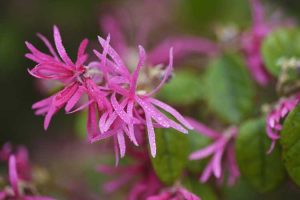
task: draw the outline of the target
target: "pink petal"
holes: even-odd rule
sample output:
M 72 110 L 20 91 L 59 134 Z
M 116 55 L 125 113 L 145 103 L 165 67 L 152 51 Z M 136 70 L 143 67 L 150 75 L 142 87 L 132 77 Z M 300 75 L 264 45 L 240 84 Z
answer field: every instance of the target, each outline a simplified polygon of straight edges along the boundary
M 179 190 L 180 194 L 184 197 L 185 200 L 201 200 L 201 199 L 192 193 L 183 188 L 180 188 Z
M 148 138 L 151 152 L 152 157 L 155 157 L 156 155 L 156 147 L 155 134 L 153 126 L 151 119 L 151 118 L 146 112 L 145 114 L 146 122 L 148 134 Z
M 218 45 L 211 41 L 207 39 L 199 37 L 177 37 L 173 38 L 169 38 L 168 40 L 162 42 L 154 49 L 150 52 L 149 57 L 149 61 L 154 65 L 155 65 L 168 62 L 168 55 L 164 52 L 167 52 L 170 47 L 174 47 L 174 55 L 175 59 L 181 59 L 190 54 L 195 53 L 203 54 L 208 55 L 213 55 L 217 53 L 219 49 Z
M 141 46 L 139 46 L 139 61 L 137 66 L 133 73 L 132 78 L 130 85 L 130 95 L 134 95 L 135 93 L 135 92 L 137 85 L 138 76 L 142 66 L 145 64 L 146 54 L 144 48 Z
M 88 111 L 87 127 L 88 137 L 89 141 L 91 141 L 93 137 L 97 136 L 98 132 L 97 125 L 97 121 L 96 117 L 98 113 L 97 112 L 95 103 L 94 103 L 90 105 L 89 104 Z
M 134 125 L 135 124 L 131 123 L 129 124 L 128 125 L 129 137 L 132 142 L 137 146 L 138 146 L 138 143 L 135 136 L 134 131 Z M 128 101 L 127 110 L 128 116 L 131 118 L 133 118 L 133 110 L 134 102 L 132 101 Z
M 219 149 L 215 154 L 213 157 L 212 163 L 213 167 L 213 172 L 216 178 L 220 178 L 221 176 L 221 161 L 224 150 L 223 148 L 221 149 Z
M 78 50 L 77 57 L 76 66 L 79 66 L 77 65 L 82 64 L 82 62 L 78 62 L 78 60 L 85 55 L 85 51 L 88 44 L 88 40 L 86 39 L 84 39 L 81 43 Z
M 49 41 L 46 37 L 39 33 L 37 35 L 44 43 L 47 47 L 49 51 L 57 61 L 60 61 L 53 47 Z
M 132 123 L 132 118 L 129 117 L 127 113 L 123 110 L 124 106 L 123 109 L 118 102 L 117 102 L 115 93 L 113 93 L 111 97 L 111 103 L 113 107 L 118 115 L 124 122 L 128 124 Z M 124 99 L 122 103 L 124 103 L 125 101 L 125 105 L 128 100 L 126 99 Z
M 186 120 L 192 125 L 190 126 L 193 126 L 195 130 L 196 131 L 201 134 L 210 138 L 211 138 L 215 139 L 220 138 L 221 135 L 217 132 L 211 129 L 205 125 L 191 118 L 187 117 L 186 116 Z
M 108 138 L 116 135 L 118 130 L 119 130 L 119 126 L 118 128 L 115 128 L 106 132 L 99 134 L 96 135 L 91 138 L 90 141 L 92 143 L 105 139 L 107 139 Z
M 54 25 L 53 31 L 55 44 L 58 52 L 63 61 L 68 65 L 72 66 L 74 65 L 73 63 L 67 54 L 65 49 L 62 43 L 61 35 L 60 34 L 59 29 L 55 26 Z
M 121 132 L 119 131 L 117 135 L 117 138 L 119 146 L 120 154 L 121 158 L 123 158 L 125 156 L 126 148 L 125 140 L 123 132 Z
M 101 23 L 101 28 L 103 29 L 106 34 L 112 34 L 113 38 L 113 42 L 112 40 L 113 45 L 117 50 L 119 52 L 122 54 L 127 50 L 127 46 L 121 30 L 121 28 L 118 20 L 115 19 L 114 16 L 110 15 L 105 15 L 104 17 L 103 15 L 100 21 Z
M 184 128 L 184 127 L 177 123 L 169 119 L 169 123 L 170 127 L 171 127 L 176 130 L 185 134 L 189 133 L 187 132 L 189 131 Z
M 211 174 L 213 171 L 213 167 L 211 161 L 205 168 L 203 172 L 202 173 L 201 178 L 200 176 L 200 181 L 203 183 L 207 181 L 211 175 Z
M 57 111 L 57 109 L 53 106 L 55 105 L 51 105 L 45 117 L 44 122 L 44 129 L 47 130 L 49 126 L 51 120 L 53 116 Z
M 255 24 L 260 24 L 264 23 L 264 10 L 262 5 L 260 1 L 261 0 L 250 0 L 250 3 L 252 15 L 253 20 Z
M 124 76 L 128 76 L 129 74 L 129 72 L 122 60 L 115 50 L 110 46 L 109 45 L 108 52 L 108 53 L 112 59 L 116 64 L 116 66 L 118 70 L 118 72 L 121 72 L 119 73 L 126 75 Z M 106 43 L 104 39 L 99 36 L 98 37 L 99 42 L 103 48 Z
M 188 121 L 184 119 L 184 118 L 180 113 L 170 106 L 166 104 L 165 103 L 153 98 L 150 98 L 150 100 L 152 103 L 166 111 L 176 118 L 178 121 L 189 129 L 193 129 L 193 128 Z
M 52 57 L 44 53 L 43 53 L 35 48 L 31 43 L 27 42 L 25 42 L 25 43 L 27 47 L 32 53 L 31 55 L 34 57 L 34 60 L 39 62 L 54 61 L 56 60 Z M 31 56 L 29 57 L 32 58 Z
M 189 159 L 192 160 L 197 160 L 202 159 L 212 154 L 219 149 L 224 145 L 224 141 L 222 140 L 218 140 L 218 141 L 206 147 L 194 152 L 191 155 L 190 153 Z
M 19 185 L 19 179 L 17 171 L 16 160 L 15 156 L 13 155 L 12 154 L 9 158 L 9 178 L 10 184 L 11 184 L 16 197 L 18 197 L 20 194 L 19 187 L 18 183 Z
M 165 128 L 169 128 L 170 126 L 168 118 L 159 111 L 153 106 L 146 101 L 136 96 L 136 102 L 142 107 L 146 115 L 146 113 L 151 117 L 159 124 Z
M 51 104 L 53 96 L 52 96 L 50 97 L 49 97 L 37 102 L 32 105 L 32 109 L 37 109 L 42 107 L 49 106 L 49 104 Z
M 132 175 L 128 175 L 127 174 L 123 175 L 117 179 L 106 183 L 103 186 L 103 188 L 106 193 L 110 193 L 114 192 L 120 188 L 120 187 L 125 186 L 126 186 L 132 177 Z
M 66 105 L 65 110 L 67 112 L 71 111 L 73 108 L 78 102 L 83 94 L 84 90 L 80 88 L 73 94 L 73 95 L 69 100 Z

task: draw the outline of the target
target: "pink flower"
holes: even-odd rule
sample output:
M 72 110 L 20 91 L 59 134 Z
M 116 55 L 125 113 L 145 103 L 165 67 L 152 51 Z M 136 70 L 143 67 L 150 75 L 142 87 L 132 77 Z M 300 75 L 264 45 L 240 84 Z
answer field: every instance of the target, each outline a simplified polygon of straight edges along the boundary
M 194 194 L 190 192 L 184 188 L 183 187 L 180 187 L 176 188 L 172 188 L 163 192 L 158 195 L 155 195 L 147 198 L 147 200 L 201 200 L 201 198 L 200 198 Z
M 272 141 L 271 145 L 268 151 L 268 154 L 272 152 L 275 146 L 276 142 L 280 137 L 279 133 L 282 129 L 282 123 L 284 119 L 288 114 L 291 111 L 298 105 L 299 101 L 299 95 L 298 95 L 287 98 L 283 98 L 278 102 L 273 110 L 267 114 L 266 123 L 266 131 L 268 136 Z
M 36 115 L 45 115 L 44 128 L 47 129 L 51 120 L 52 116 L 63 107 L 67 104 L 66 111 L 69 111 L 72 107 L 74 99 L 78 99 L 78 94 L 80 91 L 83 76 L 85 71 L 85 67 L 83 65 L 87 58 L 85 51 L 88 42 L 86 39 L 82 41 L 78 50 L 77 60 L 74 64 L 67 54 L 63 46 L 60 34 L 58 28 L 54 25 L 54 40 L 59 57 L 52 46 L 48 40 L 43 36 L 39 34 L 38 35 L 48 48 L 51 55 L 43 53 L 38 50 L 30 43 L 26 42 L 27 48 L 32 52 L 27 54 L 26 53 L 26 57 L 32 60 L 38 64 L 34 68 L 29 70 L 30 74 L 37 78 L 47 80 L 57 80 L 63 83 L 66 86 L 62 90 L 52 96 L 45 99 L 34 104 L 32 108 L 36 110 Z
M 99 37 L 99 41 L 103 49 L 103 54 L 96 51 L 94 51 L 102 63 L 106 63 L 109 68 L 106 68 L 104 73 L 106 77 L 112 76 L 112 78 L 108 78 L 108 86 L 113 92 L 110 99 L 111 104 L 114 109 L 114 111 L 110 117 L 106 120 L 100 120 L 100 130 L 110 128 L 114 121 L 119 119 L 118 124 L 120 128 L 116 130 L 121 155 L 125 153 L 124 133 L 127 134 L 130 140 L 137 145 L 134 132 L 134 125 L 137 124 L 142 125 L 147 127 L 148 137 L 152 156 L 155 157 L 156 153 L 156 148 L 154 127 L 173 128 L 183 133 L 187 133 L 187 131 L 181 124 L 183 124 L 186 128 L 190 129 L 192 128 L 186 120 L 172 107 L 152 97 L 156 93 L 159 91 L 171 74 L 173 62 L 172 48 L 170 51 L 169 56 L 169 64 L 162 80 L 155 89 L 148 93 L 142 91 L 138 91 L 137 88 L 138 76 L 142 67 L 145 66 L 146 54 L 144 48 L 139 45 L 139 61 L 136 68 L 131 75 L 118 54 L 115 51 L 108 43 L 109 39 L 106 42 L 103 38 Z M 180 124 L 168 118 L 165 114 L 158 110 L 162 109 L 170 114 L 181 123 Z M 103 135 L 99 135 L 99 138 L 95 138 L 94 141 L 103 139 Z M 106 54 L 110 56 L 111 59 L 107 58 Z M 157 124 L 152 124 L 154 120 Z
M 173 63 L 173 54 L 171 49 L 169 53 L 169 64 L 161 81 L 153 91 L 147 93 L 143 90 L 138 89 L 138 77 L 142 67 L 146 66 L 146 54 L 142 46 L 139 47 L 139 61 L 136 68 L 132 74 L 130 71 L 130 66 L 126 65 L 118 54 L 110 45 L 110 36 L 105 40 L 99 36 L 99 41 L 103 49 L 102 54 L 95 50 L 94 52 L 101 62 L 92 62 L 85 66 L 84 63 L 87 57 L 85 51 L 87 40 L 83 41 L 80 46 L 78 52 L 77 60 L 74 64 L 68 56 L 62 44 L 60 35 L 56 26 L 54 26 L 54 40 L 60 58 L 58 57 L 47 39 L 39 35 L 50 51 L 51 55 L 44 54 L 27 42 L 27 45 L 31 53 L 26 56 L 39 64 L 29 72 L 34 76 L 44 80 L 58 80 L 64 84 L 64 88 L 57 93 L 45 99 L 34 104 L 33 107 L 38 115 L 45 115 L 44 128 L 47 129 L 51 119 L 55 113 L 64 107 L 67 113 L 72 113 L 88 107 L 87 129 L 89 141 L 94 142 L 111 136 L 114 140 L 114 144 L 116 155 L 116 160 L 119 160 L 119 156 L 124 157 L 126 149 L 125 135 L 137 146 L 138 144 L 134 130 L 136 126 L 147 127 L 152 156 L 156 155 L 156 148 L 154 127 L 173 128 L 186 134 L 188 129 L 192 128 L 188 123 L 175 109 L 153 97 L 167 81 L 172 71 Z M 159 110 L 163 110 L 173 116 L 178 122 L 170 119 Z M 82 102 L 83 96 L 87 96 L 87 101 Z
M 111 34 L 113 38 L 112 44 L 118 51 L 123 59 L 126 61 L 130 60 L 135 57 L 135 52 L 131 50 L 140 43 L 148 49 L 149 45 L 149 41 L 151 41 L 153 33 L 157 30 L 161 30 L 167 20 L 168 22 L 171 11 L 170 10 L 171 6 L 169 1 L 145 0 L 140 2 L 129 3 L 129 8 L 125 9 L 123 5 L 119 8 L 101 17 L 100 24 L 105 34 Z M 160 64 L 166 64 L 169 59 L 168 51 L 172 46 L 174 49 L 174 58 L 177 60 L 181 60 L 190 55 L 197 54 L 210 55 L 208 56 L 215 55 L 219 50 L 218 45 L 206 38 L 185 36 L 172 36 L 162 41 L 157 45 L 149 49 L 149 55 L 147 59 L 148 64 L 152 66 Z M 130 37 L 126 34 L 133 32 L 134 36 Z M 131 14 L 133 16 L 127 16 Z
M 104 165 L 100 165 L 97 169 L 99 172 L 108 175 L 115 176 L 115 179 L 107 182 L 103 185 L 103 190 L 107 193 L 111 194 L 115 192 L 122 187 L 124 187 L 130 184 L 130 189 L 127 198 L 128 200 L 145 199 L 150 196 L 155 194 L 162 188 L 162 184 L 157 177 L 151 166 L 150 158 L 148 156 L 146 147 L 145 145 L 143 151 L 138 151 L 132 148 L 129 149 L 129 156 L 134 159 L 134 163 L 128 166 L 124 166 L 112 167 Z
M 266 36 L 271 30 L 271 28 L 269 24 L 265 22 L 265 16 L 264 9 L 261 4 L 259 0 L 250 0 L 253 22 L 252 27 L 250 31 L 245 33 L 242 38 L 242 47 L 244 51 L 248 65 L 247 65 L 254 79 L 262 86 L 266 85 L 270 81 L 271 77 L 264 66 L 260 51 L 261 45 L 263 40 Z
M 41 196 L 37 196 L 30 194 L 31 195 L 26 194 L 26 190 L 27 192 L 30 187 L 28 185 L 31 180 L 31 169 L 29 165 L 27 150 L 23 147 L 20 147 L 17 151 L 15 156 L 10 150 L 8 160 L 8 173 L 9 177 L 8 177 L 10 185 L 10 186 L 5 187 L 0 193 L 0 200 L 10 199 L 21 200 L 54 200 L 53 198 Z M 8 153 L 8 143 L 3 147 L 2 152 L 5 151 Z
M 229 129 L 222 133 L 219 133 L 207 127 L 203 124 L 194 120 L 189 118 L 188 120 L 198 133 L 206 136 L 212 139 L 213 143 L 206 147 L 190 154 L 189 159 L 192 160 L 199 160 L 211 156 L 211 158 L 209 162 L 205 168 L 200 178 L 201 182 L 206 182 L 210 177 L 212 175 L 221 180 L 224 178 L 224 172 L 221 171 L 227 166 L 229 172 L 228 183 L 230 185 L 234 184 L 236 180 L 239 175 L 239 170 L 236 161 L 235 157 L 233 140 L 234 140 L 237 134 L 237 129 L 234 127 L 229 128 Z
M 32 173 L 27 149 L 23 146 L 18 146 L 15 151 L 10 143 L 5 143 L 2 148 L 0 152 L 0 160 L 7 162 L 12 154 L 14 154 L 17 164 L 17 169 L 19 176 L 22 180 L 31 181 L 32 179 L 32 177 L 31 173 Z
M 55 94 L 34 104 L 32 108 L 36 110 L 36 115 L 45 115 L 44 128 L 47 129 L 54 114 L 64 107 L 67 113 L 78 111 L 88 106 L 88 116 L 87 127 L 89 139 L 99 133 L 97 126 L 97 112 L 101 112 L 103 110 L 111 110 L 111 106 L 106 99 L 107 92 L 101 91 L 96 82 L 100 80 L 102 75 L 98 68 L 100 64 L 96 62 L 92 62 L 88 65 L 84 65 L 87 58 L 85 51 L 88 42 L 86 39 L 82 41 L 79 47 L 77 55 L 77 59 L 75 63 L 73 63 L 67 54 L 63 46 L 58 28 L 54 25 L 54 40 L 59 56 L 56 53 L 48 40 L 43 36 L 39 34 L 38 36 L 42 39 L 50 51 L 50 55 L 42 53 L 31 44 L 26 41 L 26 44 L 31 53 L 25 55 L 26 57 L 38 63 L 33 69 L 29 71 L 34 77 L 45 80 L 57 80 L 64 84 L 64 88 Z M 84 94 L 88 94 L 88 102 L 71 111 L 79 101 Z
M 265 67 L 262 59 L 261 50 L 261 46 L 263 41 L 268 34 L 277 27 L 282 26 L 289 26 L 294 23 L 291 20 L 279 21 L 279 19 L 274 19 L 272 22 L 272 19 L 268 21 L 265 19 L 266 15 L 263 6 L 259 0 L 249 0 L 251 6 L 252 18 L 253 22 L 252 27 L 249 31 L 244 33 L 241 38 L 242 48 L 246 57 L 247 65 L 248 68 L 253 77 L 260 85 L 264 86 L 268 84 L 271 79 L 271 76 Z

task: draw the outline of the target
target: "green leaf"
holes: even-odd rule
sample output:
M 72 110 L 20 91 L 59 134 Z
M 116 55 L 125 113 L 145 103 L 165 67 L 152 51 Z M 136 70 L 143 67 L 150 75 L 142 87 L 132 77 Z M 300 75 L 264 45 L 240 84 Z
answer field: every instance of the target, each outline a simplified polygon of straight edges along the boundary
M 210 108 L 220 117 L 229 123 L 239 123 L 248 114 L 252 111 L 253 107 L 253 103 L 254 93 L 253 84 L 246 69 L 243 60 L 239 56 L 233 55 L 226 55 L 213 61 L 208 67 L 205 77 L 204 86 L 205 92 L 204 92 L 207 103 Z
M 168 83 L 163 87 L 158 95 L 159 98 L 173 105 L 189 105 L 196 102 L 200 100 L 202 95 L 202 89 L 201 91 L 202 86 L 200 77 L 198 74 L 191 71 L 185 70 L 175 71 L 175 75 L 169 83 Z
M 284 162 L 289 175 L 298 186 L 300 186 L 300 106 L 297 106 L 288 116 L 285 120 L 282 131 L 281 132 L 281 138 L 280 140 L 282 145 L 283 157 Z
M 187 161 L 188 152 L 187 139 L 186 135 L 182 134 L 175 130 L 171 129 L 156 129 L 156 137 L 157 153 L 155 158 L 151 157 L 152 164 L 155 171 L 160 180 L 166 184 L 169 185 L 173 184 L 180 176 L 182 172 L 186 165 Z
M 193 152 L 203 148 L 210 144 L 211 140 L 211 139 L 201 134 L 197 133 L 192 130 L 190 130 L 188 135 L 187 136 L 188 140 L 189 154 Z M 189 160 L 187 165 L 187 169 L 191 172 L 198 175 L 204 168 L 207 162 L 206 158 L 201 160 Z
M 81 139 L 85 139 L 87 137 L 86 135 L 87 133 L 86 128 L 87 114 L 85 112 L 81 112 L 83 113 L 79 113 L 76 117 L 75 122 L 75 132 L 77 136 Z
M 200 183 L 198 180 L 190 176 L 186 176 L 183 181 L 183 184 L 186 189 L 198 196 L 201 197 L 202 200 L 216 200 L 218 199 L 216 194 L 212 187 L 208 184 L 207 183 L 205 184 Z
M 232 186 L 225 186 L 221 188 L 222 196 L 224 200 L 264 200 L 268 200 L 264 198 L 261 198 L 261 195 L 255 192 L 252 187 L 251 187 L 241 178 Z
M 265 120 L 261 119 L 256 119 L 254 120 L 250 120 L 246 122 L 240 127 L 240 131 L 236 141 L 236 154 L 237 160 L 241 174 L 245 179 L 256 191 L 261 192 L 266 192 L 271 190 L 277 187 L 283 180 L 285 176 L 285 170 L 282 162 L 280 158 L 280 151 L 277 146 L 270 155 L 266 153 L 270 146 L 271 141 L 270 141 L 265 132 Z
M 269 72 L 275 76 L 278 76 L 281 70 L 281 67 L 279 63 L 281 59 L 298 58 L 300 57 L 300 30 L 295 28 L 287 28 L 283 29 L 279 29 L 269 34 L 265 40 L 263 41 L 261 50 L 264 62 Z

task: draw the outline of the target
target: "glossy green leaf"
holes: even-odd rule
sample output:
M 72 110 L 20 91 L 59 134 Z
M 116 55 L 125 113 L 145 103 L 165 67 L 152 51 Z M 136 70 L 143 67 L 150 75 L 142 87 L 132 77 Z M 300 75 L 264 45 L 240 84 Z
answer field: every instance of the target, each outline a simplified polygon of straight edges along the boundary
M 299 29 L 291 28 L 286 28 L 284 29 L 279 29 L 269 34 L 262 44 L 262 49 L 261 49 L 264 62 L 269 72 L 273 74 L 274 76 L 278 76 L 281 70 L 280 61 L 280 60 L 284 59 L 288 59 L 293 57 L 296 58 L 300 58 L 300 45 L 299 47 L 300 39 L 300 31 Z
M 201 200 L 216 200 L 218 199 L 216 194 L 212 187 L 209 184 L 205 183 L 206 184 L 201 183 L 196 179 L 190 176 L 186 176 L 183 181 L 183 184 L 186 189 L 198 196 L 201 197 Z
M 208 66 L 205 76 L 204 86 L 205 92 L 204 92 L 207 103 L 210 108 L 220 117 L 226 121 L 230 123 L 237 123 L 241 121 L 248 114 L 253 110 L 253 103 L 254 93 L 253 84 L 249 76 L 249 74 L 242 59 L 236 55 L 226 55 L 214 61 Z
M 236 142 L 236 155 L 239 167 L 241 174 L 245 179 L 256 191 L 261 192 L 266 192 L 271 190 L 277 187 L 283 180 L 285 176 L 285 170 L 282 162 L 280 156 L 280 151 L 277 145 L 271 154 L 267 154 L 267 150 L 269 149 L 271 143 L 265 132 L 265 120 L 261 119 L 256 119 L 254 120 L 250 120 L 246 122 L 241 126 Z
M 189 154 L 190 154 L 193 152 L 203 148 L 210 144 L 211 139 L 205 136 L 195 132 L 192 129 L 187 136 L 188 140 Z M 207 162 L 206 159 L 202 159 L 204 160 L 189 160 L 187 165 L 187 169 L 191 172 L 198 175 L 204 168 Z
M 226 186 L 222 187 L 222 199 L 227 200 L 266 200 L 268 199 L 262 198 L 261 199 L 261 195 L 253 190 L 253 188 L 247 184 L 245 180 L 242 179 L 244 178 L 240 178 L 233 186 Z
M 160 180 L 166 184 L 169 185 L 173 184 L 181 175 L 185 167 L 187 162 L 188 150 L 188 144 L 186 135 L 182 134 L 175 130 L 171 129 L 156 129 L 156 137 L 157 153 L 155 158 L 151 158 L 152 164 L 155 171 Z
M 300 185 L 300 106 L 298 106 L 291 112 L 285 120 L 283 127 L 283 129 L 281 132 L 281 141 L 283 154 L 283 158 L 287 171 L 290 176 L 299 187 Z
M 201 78 L 198 74 L 191 71 L 185 70 L 179 70 L 181 71 L 176 71 L 174 76 L 171 80 L 171 81 L 164 85 L 164 87 L 163 87 L 158 95 L 159 98 L 173 105 L 179 105 L 181 106 L 185 105 L 189 105 L 198 101 L 201 99 L 202 93 L 201 88 L 202 90 Z

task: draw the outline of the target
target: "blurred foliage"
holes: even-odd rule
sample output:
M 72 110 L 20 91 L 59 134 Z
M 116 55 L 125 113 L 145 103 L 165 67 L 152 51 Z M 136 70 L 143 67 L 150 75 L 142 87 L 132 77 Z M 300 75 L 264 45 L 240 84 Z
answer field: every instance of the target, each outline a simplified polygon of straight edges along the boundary
M 262 52 L 263 58 L 269 72 L 273 74 L 274 76 L 278 76 L 280 74 L 282 66 L 281 66 L 283 59 L 299 58 L 300 56 L 300 45 L 299 47 L 300 39 L 300 30 L 295 28 L 289 28 L 291 29 L 284 28 L 286 29 L 280 29 L 270 33 L 264 41 L 262 47 Z
M 232 54 L 228 54 L 223 56 L 222 57 L 212 61 L 207 68 L 204 80 L 203 88 L 206 100 L 209 107 L 221 118 L 227 122 L 237 124 L 249 114 L 249 112 L 253 111 L 253 104 L 254 92 L 253 83 L 250 78 L 249 74 L 245 68 L 245 64 L 240 56 Z
M 183 180 L 183 184 L 188 190 L 201 197 L 202 200 L 218 200 L 217 195 L 213 188 L 208 184 L 204 184 L 200 183 L 197 179 L 189 177 L 187 177 Z
M 152 165 L 157 175 L 162 182 L 168 185 L 174 184 L 180 177 L 183 171 L 186 166 L 188 153 L 188 146 L 187 139 L 184 134 L 172 129 L 156 129 L 156 144 L 157 152 L 155 158 L 151 157 Z
M 281 133 L 282 136 L 280 141 L 281 141 L 282 146 L 283 150 L 283 159 L 288 172 L 290 176 L 295 182 L 299 187 L 300 185 L 300 142 L 299 144 L 300 138 L 300 133 L 299 135 L 300 127 L 300 122 L 299 124 L 300 116 L 300 106 L 298 106 L 289 114 L 284 123 L 283 129 Z
M 187 136 L 188 139 L 189 155 L 193 152 L 205 147 L 211 143 L 211 139 L 210 138 L 203 135 L 192 130 L 191 130 Z M 206 159 L 202 160 L 189 160 L 187 164 L 187 169 L 194 174 L 197 175 L 204 169 L 206 163 L 207 163 Z
M 181 106 L 185 106 L 197 103 L 202 97 L 203 99 L 202 88 L 203 88 L 201 76 L 199 73 L 194 72 L 190 70 L 176 70 L 174 76 L 169 83 L 164 86 L 161 90 L 158 95 L 158 98 L 173 105 Z
M 253 119 L 255 120 L 250 120 L 243 123 L 240 128 L 236 143 L 236 154 L 239 167 L 241 175 L 256 191 L 263 193 L 276 189 L 283 182 L 285 175 L 285 170 L 282 162 L 280 156 L 280 151 L 278 146 L 269 154 L 266 153 L 270 147 L 271 143 L 267 136 L 265 132 L 265 119 Z

